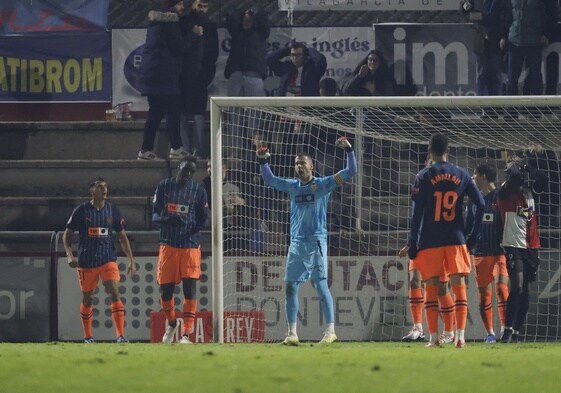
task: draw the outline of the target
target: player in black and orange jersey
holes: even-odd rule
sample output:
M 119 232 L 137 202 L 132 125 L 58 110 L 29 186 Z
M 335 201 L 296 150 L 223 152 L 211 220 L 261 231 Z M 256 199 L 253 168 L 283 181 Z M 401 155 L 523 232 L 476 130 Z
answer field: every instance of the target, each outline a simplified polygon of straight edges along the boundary
M 171 343 L 179 326 L 176 320 L 175 306 L 173 296 L 175 286 L 182 282 L 184 299 L 183 306 L 183 319 L 184 325 L 179 342 L 185 344 L 190 343 L 188 335 L 193 330 L 195 315 L 197 307 L 196 292 L 196 282 L 201 276 L 201 267 L 200 230 L 209 225 L 209 211 L 206 191 L 202 185 L 191 179 L 196 170 L 196 157 L 189 156 L 184 160 L 180 162 L 176 176 L 161 181 L 156 189 L 153 202 L 153 222 L 160 222 L 160 242 L 157 275 L 157 279 L 161 290 L 161 305 L 168 321 L 162 342 Z
M 497 301 L 499 318 L 501 326 L 501 337 L 505 324 L 505 313 L 509 290 L 508 285 L 508 275 L 504 251 L 500 244 L 502 237 L 502 222 L 497 203 L 498 189 L 495 184 L 496 176 L 496 170 L 488 163 L 484 162 L 477 165 L 473 174 L 473 179 L 483 195 L 485 206 L 481 227 L 474 246 L 470 250 L 476 270 L 476 277 L 479 293 L 479 302 L 480 314 L 487 333 L 485 343 L 493 343 L 497 341 L 493 326 L 492 285 L 495 281 L 495 290 Z M 474 205 L 469 204 L 466 225 L 467 231 L 471 228 L 475 212 Z
M 98 285 L 100 278 L 111 300 L 112 317 L 116 332 L 117 342 L 122 343 L 127 342 L 124 336 L 125 309 L 118 292 L 120 277 L 114 243 L 113 232 L 116 232 L 123 251 L 129 259 L 128 273 L 133 275 L 136 271 L 135 260 L 123 225 L 124 221 L 118 208 L 107 201 L 108 191 L 107 182 L 102 178 L 97 178 L 88 184 L 92 199 L 78 206 L 73 212 L 67 224 L 63 237 L 63 242 L 70 267 L 77 268 L 80 288 L 83 296 L 80 311 L 84 332 L 84 339 L 86 343 L 94 343 L 92 331 L 93 313 L 93 294 Z M 78 258 L 74 255 L 71 245 L 72 236 L 75 231 L 79 232 L 80 239 L 79 243 Z
M 442 134 L 434 134 L 429 143 L 429 151 L 433 163 L 430 167 L 422 169 L 417 175 L 412 191 L 412 215 L 407 248 L 410 259 L 414 259 L 425 285 L 425 308 L 430 338 L 427 347 L 439 347 L 438 334 L 438 294 L 441 276 L 449 273 L 452 290 L 455 296 L 455 308 L 456 328 L 455 345 L 459 348 L 465 347 L 465 330 L 467 315 L 467 298 L 465 278 L 471 269 L 466 242 L 470 243 L 474 240 L 480 225 L 483 212 L 484 201 L 473 180 L 466 170 L 447 162 L 448 148 L 448 138 Z M 463 200 L 466 195 L 477 207 L 473 229 L 466 239 L 462 214 Z
M 409 260 L 408 267 L 409 290 L 408 290 L 410 310 L 413 322 L 413 326 L 407 335 L 402 338 L 403 342 L 422 341 L 426 340 L 423 330 L 423 306 L 424 302 L 423 285 L 420 272 L 416 265 L 415 260 Z M 449 280 L 448 275 L 444 274 L 440 279 L 438 298 L 440 308 L 440 312 L 444 327 L 443 331 L 438 340 L 440 344 L 444 344 L 454 342 L 455 338 L 454 333 L 454 326 L 455 322 L 454 313 L 454 301 L 450 293 L 448 284 Z M 408 247 L 406 246 L 399 251 L 399 256 L 404 257 L 408 255 Z M 432 165 L 432 161 L 429 156 L 425 162 L 425 167 Z
M 530 301 L 530 295 L 529 284 L 536 280 L 538 266 L 540 262 L 538 254 L 540 243 L 538 231 L 538 220 L 535 203 L 534 195 L 544 191 L 547 187 L 547 177 L 544 173 L 533 168 L 529 165 L 526 157 L 518 157 L 513 159 L 506 165 L 506 179 L 499 189 L 498 204 L 503 224 L 503 235 L 501 244 L 505 250 L 507 267 L 510 281 L 510 293 L 507 301 L 504 333 L 500 341 L 506 343 L 517 342 L 520 331 L 525 321 Z

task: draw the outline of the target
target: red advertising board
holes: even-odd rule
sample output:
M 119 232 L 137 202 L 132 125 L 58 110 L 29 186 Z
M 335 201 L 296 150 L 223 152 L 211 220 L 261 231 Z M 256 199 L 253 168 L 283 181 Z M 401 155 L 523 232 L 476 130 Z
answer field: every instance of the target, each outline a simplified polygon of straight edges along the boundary
M 257 342 L 264 342 L 264 315 L 262 311 L 247 311 L 243 312 L 229 311 L 224 311 L 224 342 L 230 343 Z M 209 343 L 213 342 L 212 312 L 204 311 L 196 312 L 194 331 L 189 336 L 191 342 L 196 343 Z M 167 323 L 164 312 L 154 312 L 150 314 L 150 341 L 153 343 L 161 342 Z M 180 328 L 172 342 L 177 342 L 181 337 L 181 333 L 183 322 L 183 313 L 176 313 L 177 319 L 180 324 Z

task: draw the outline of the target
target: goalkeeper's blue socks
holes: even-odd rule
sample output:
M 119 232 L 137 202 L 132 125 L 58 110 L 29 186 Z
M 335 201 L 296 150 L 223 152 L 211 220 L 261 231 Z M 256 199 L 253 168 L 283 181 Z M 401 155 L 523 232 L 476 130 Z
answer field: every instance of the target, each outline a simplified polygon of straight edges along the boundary
M 286 319 L 289 324 L 297 322 L 297 315 L 299 307 L 298 293 L 299 287 L 299 283 L 293 282 L 286 282 L 285 305 L 285 313 Z
M 334 312 L 333 299 L 328 287 L 327 283 L 327 279 L 320 279 L 314 286 L 320 298 L 320 303 L 325 323 L 334 323 Z

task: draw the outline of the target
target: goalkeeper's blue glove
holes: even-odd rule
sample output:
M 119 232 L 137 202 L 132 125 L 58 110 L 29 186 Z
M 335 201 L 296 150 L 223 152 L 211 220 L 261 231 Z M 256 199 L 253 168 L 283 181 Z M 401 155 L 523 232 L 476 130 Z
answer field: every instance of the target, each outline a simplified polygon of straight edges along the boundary
M 413 260 L 414 259 L 416 258 L 418 251 L 417 246 L 418 245 L 414 244 L 410 246 L 409 245 L 408 253 L 409 259 Z
M 339 137 L 335 143 L 335 146 L 340 148 L 344 148 L 346 152 L 348 152 L 352 151 L 352 146 L 351 144 L 346 137 L 342 136 L 343 137 Z
M 257 149 L 256 154 L 259 164 L 262 165 L 268 163 L 269 159 L 271 155 L 268 148 L 264 146 L 262 146 Z

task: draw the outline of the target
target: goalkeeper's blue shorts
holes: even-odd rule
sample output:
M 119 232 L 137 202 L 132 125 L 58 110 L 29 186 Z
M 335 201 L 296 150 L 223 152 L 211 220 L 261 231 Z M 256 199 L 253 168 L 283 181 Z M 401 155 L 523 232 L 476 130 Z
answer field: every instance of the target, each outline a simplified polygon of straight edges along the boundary
M 290 243 L 287 258 L 284 281 L 287 282 L 304 282 L 311 278 L 315 281 L 327 278 L 328 271 L 327 258 L 327 243 L 316 240 L 308 241 L 295 240 Z

